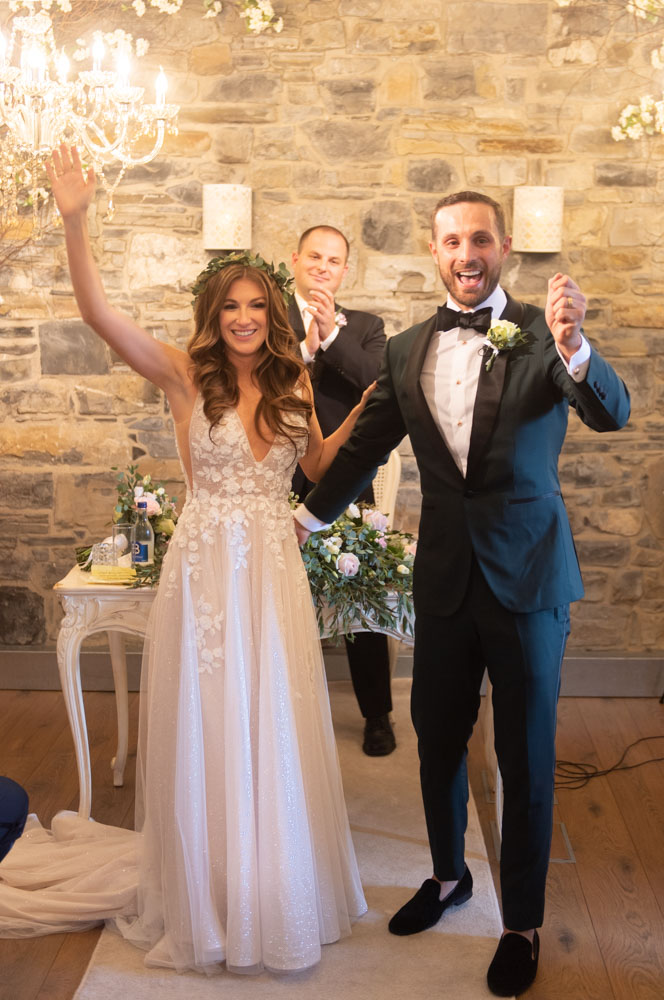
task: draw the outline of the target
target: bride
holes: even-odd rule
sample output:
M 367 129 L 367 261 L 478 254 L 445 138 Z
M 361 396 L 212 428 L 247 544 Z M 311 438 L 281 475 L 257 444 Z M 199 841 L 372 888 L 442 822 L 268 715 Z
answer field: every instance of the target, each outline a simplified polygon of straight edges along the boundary
M 213 259 L 195 284 L 195 329 L 186 352 L 156 340 L 108 303 L 91 252 L 85 215 L 96 190 L 92 169 L 84 176 L 76 148 L 59 147 L 47 172 L 63 220 L 71 278 L 82 317 L 130 366 L 166 392 L 173 419 L 188 495 L 165 559 L 144 650 L 139 736 L 136 834 L 60 813 L 49 833 L 33 822 L 0 867 L 0 936 L 24 936 L 84 928 L 105 919 L 147 952 L 145 964 L 210 972 L 225 968 L 239 972 L 303 969 L 319 961 L 321 946 L 350 933 L 350 922 L 366 910 L 347 819 L 314 612 L 287 499 L 296 462 L 313 482 L 319 479 L 350 432 L 372 389 L 333 435 L 323 440 L 313 407 L 311 388 L 286 318 L 289 277 L 255 257 L 251 266 Z

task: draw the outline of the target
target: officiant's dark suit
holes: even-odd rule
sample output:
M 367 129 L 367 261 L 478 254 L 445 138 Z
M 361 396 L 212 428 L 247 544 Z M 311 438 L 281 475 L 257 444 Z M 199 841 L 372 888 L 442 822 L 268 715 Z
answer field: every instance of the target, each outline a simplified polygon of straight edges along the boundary
M 485 665 L 492 681 L 496 748 L 504 783 L 504 801 L 501 879 L 504 925 L 512 931 L 528 931 L 541 925 L 551 832 L 556 708 L 563 652 L 569 629 L 569 603 L 583 597 L 582 579 L 556 469 L 571 405 L 584 423 L 597 431 L 617 430 L 630 416 L 627 389 L 608 363 L 593 349 L 583 381 L 574 381 L 560 356 L 541 309 L 508 296 L 502 317 L 515 323 L 525 335 L 525 343 L 497 355 L 488 372 L 481 335 L 461 348 L 476 351 L 479 372 L 465 476 L 455 461 L 426 400 L 420 378 L 429 346 L 440 327 L 439 313 L 388 340 L 379 383 L 350 438 L 306 502 L 307 511 L 325 523 L 331 521 L 374 475 L 376 466 L 408 434 L 421 477 L 422 507 L 414 574 L 416 625 L 411 712 L 418 736 L 423 796 L 435 877 L 443 882 L 461 879 L 465 872 L 464 842 L 467 814 L 466 748 L 480 704 L 479 689 Z M 483 264 L 479 255 L 477 267 L 460 272 L 459 283 L 475 282 Z
M 314 405 L 323 436 L 333 433 L 344 421 L 353 407 L 359 403 L 362 393 L 377 377 L 386 342 L 383 320 L 375 314 L 344 308 L 334 302 L 334 313 L 343 316 L 343 324 L 338 326 L 333 342 L 317 350 L 308 366 L 314 394 Z M 352 683 L 365 724 L 363 750 L 371 756 L 382 756 L 394 750 L 395 742 L 389 717 L 392 707 L 388 647 L 386 636 L 377 633 L 359 632 L 352 641 L 346 640 L 346 649 Z M 322 276 L 323 283 L 334 293 L 346 272 L 347 246 L 344 235 L 330 227 L 316 227 L 302 235 L 294 268 L 297 292 L 303 294 L 309 291 L 305 286 Z M 288 309 L 289 321 L 301 345 L 305 342 L 305 327 L 300 305 L 295 297 Z M 303 501 L 313 486 L 298 465 L 292 483 L 293 490 Z M 351 498 L 374 503 L 373 491 L 369 483 L 360 496 Z M 336 267 L 328 265 L 329 258 L 336 262 Z
M 385 347 L 386 340 L 383 321 L 379 316 L 367 312 L 343 308 L 336 303 L 337 310 L 342 311 L 347 323 L 341 327 L 333 344 L 326 351 L 318 350 L 310 369 L 310 375 L 314 389 L 316 414 L 324 437 L 336 430 L 345 419 L 352 408 L 359 403 L 363 390 L 377 378 Z M 292 300 L 288 310 L 289 321 L 300 343 L 306 337 L 300 310 L 296 302 Z M 315 485 L 306 480 L 309 489 Z

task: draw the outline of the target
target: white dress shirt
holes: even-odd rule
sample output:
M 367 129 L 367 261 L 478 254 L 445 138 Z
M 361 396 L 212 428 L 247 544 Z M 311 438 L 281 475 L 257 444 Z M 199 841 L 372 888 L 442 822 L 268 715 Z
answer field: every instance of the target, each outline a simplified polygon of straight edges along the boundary
M 474 330 L 455 327 L 446 331 L 437 331 L 431 339 L 420 376 L 420 384 L 434 420 L 454 460 L 465 478 L 466 472 L 474 407 L 481 367 L 485 360 L 482 354 L 484 336 Z M 571 378 L 579 383 L 586 377 L 591 351 L 589 343 L 583 338 L 582 344 L 568 365 L 559 353 Z M 490 296 L 476 307 L 474 311 L 488 307 L 492 309 L 492 318 L 500 317 L 506 306 L 507 298 L 502 288 L 498 285 Z M 447 306 L 458 312 L 458 306 L 448 297 Z
M 295 300 L 300 311 L 305 332 L 305 337 L 313 317 L 309 309 L 309 304 L 296 290 L 295 295 Z M 327 350 L 335 340 L 339 332 L 339 326 L 335 324 L 333 329 L 329 336 L 320 342 L 320 349 Z M 314 358 L 307 349 L 304 339 L 300 344 L 301 355 L 305 364 L 311 364 L 314 360 Z
M 474 407 L 481 367 L 485 360 L 482 354 L 483 336 L 475 330 L 456 327 L 446 331 L 437 331 L 432 337 L 424 360 L 420 381 L 425 398 L 435 422 L 451 454 L 464 477 L 466 473 Z M 582 344 L 568 364 L 558 349 L 559 354 L 571 378 L 578 383 L 586 378 L 592 348 L 582 335 Z M 492 318 L 499 318 L 506 306 L 507 298 L 502 288 L 498 285 L 490 296 L 476 307 L 474 311 L 487 307 L 492 308 Z M 296 519 L 311 532 L 329 526 L 313 516 L 303 504 L 295 512 Z M 453 310 L 460 311 L 448 296 L 447 305 Z

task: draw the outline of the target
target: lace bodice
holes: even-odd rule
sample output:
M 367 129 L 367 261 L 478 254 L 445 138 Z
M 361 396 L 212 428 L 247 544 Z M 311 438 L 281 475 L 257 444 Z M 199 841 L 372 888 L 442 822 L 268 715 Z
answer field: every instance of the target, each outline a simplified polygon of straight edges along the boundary
M 235 409 L 228 409 L 210 434 L 209 423 L 203 411 L 203 400 L 199 394 L 194 407 L 189 432 L 189 442 L 192 474 L 185 505 L 181 514 L 173 541 L 182 548 L 187 548 L 190 571 L 196 579 L 200 544 L 213 544 L 221 531 L 235 550 L 236 567 L 246 565 L 246 554 L 250 544 L 246 533 L 250 523 L 259 521 L 262 532 L 278 556 L 287 534 L 293 534 L 292 517 L 288 500 L 292 478 L 297 462 L 307 449 L 307 434 L 297 438 L 294 445 L 285 437 L 277 436 L 266 456 L 260 462 L 255 459 L 242 423 Z M 303 414 L 292 419 L 304 424 L 307 417 Z

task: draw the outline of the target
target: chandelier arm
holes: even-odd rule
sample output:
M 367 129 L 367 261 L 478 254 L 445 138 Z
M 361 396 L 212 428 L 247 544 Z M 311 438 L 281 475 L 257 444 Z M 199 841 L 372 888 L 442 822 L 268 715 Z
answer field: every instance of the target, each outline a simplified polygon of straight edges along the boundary
M 128 123 L 124 121 L 120 133 L 113 142 L 109 143 L 102 129 L 93 121 L 78 117 L 70 119 L 77 138 L 81 141 L 92 158 L 101 161 L 106 159 L 110 162 L 114 158 L 123 162 L 122 157 L 118 152 L 126 140 Z M 95 143 L 88 132 L 94 133 L 99 140 L 99 144 Z
M 122 163 L 125 168 L 146 164 L 152 160 L 158 153 L 162 146 L 165 135 L 165 124 L 164 120 L 160 119 L 157 124 L 157 132 L 153 146 L 150 152 L 139 158 L 134 158 L 130 155 L 125 155 L 121 152 L 116 156 Z

